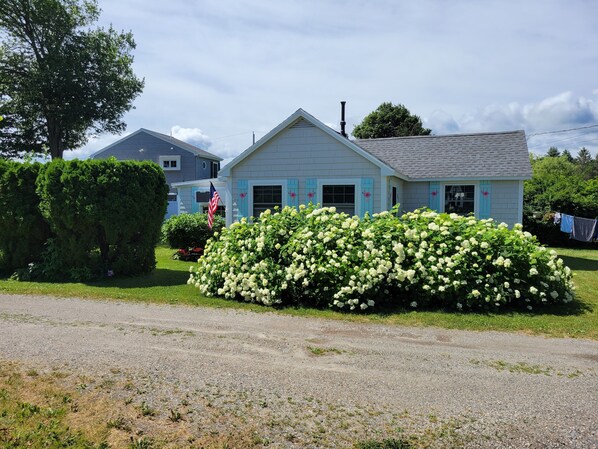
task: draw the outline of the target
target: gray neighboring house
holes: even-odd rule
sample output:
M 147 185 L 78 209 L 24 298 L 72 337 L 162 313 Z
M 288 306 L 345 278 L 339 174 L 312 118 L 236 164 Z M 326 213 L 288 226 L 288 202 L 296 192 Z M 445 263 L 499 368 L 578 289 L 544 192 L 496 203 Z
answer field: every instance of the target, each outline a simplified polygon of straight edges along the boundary
M 244 217 L 257 216 L 263 210 L 277 206 L 296 206 L 310 202 L 335 207 L 339 210 L 360 216 L 387 210 L 398 203 L 404 212 L 426 206 L 439 212 L 472 213 L 478 218 L 490 218 L 513 225 L 522 221 L 523 195 L 523 182 L 531 177 L 531 166 L 524 132 L 520 131 L 360 140 L 351 140 L 343 136 L 300 108 L 261 139 L 220 170 L 217 188 L 225 203 L 227 225 Z M 198 192 L 209 190 L 209 184 L 204 180 L 176 184 L 183 202 L 188 201 L 187 208 L 199 208 L 193 202 L 201 196 Z
M 217 178 L 220 167 L 221 158 L 197 147 L 167 135 L 142 128 L 91 155 L 90 159 L 103 159 L 114 157 L 119 160 L 153 161 L 162 167 L 166 176 L 166 180 L 170 187 L 168 211 L 166 217 L 179 214 L 179 201 L 177 197 L 177 190 L 172 185 L 173 183 L 212 178 Z

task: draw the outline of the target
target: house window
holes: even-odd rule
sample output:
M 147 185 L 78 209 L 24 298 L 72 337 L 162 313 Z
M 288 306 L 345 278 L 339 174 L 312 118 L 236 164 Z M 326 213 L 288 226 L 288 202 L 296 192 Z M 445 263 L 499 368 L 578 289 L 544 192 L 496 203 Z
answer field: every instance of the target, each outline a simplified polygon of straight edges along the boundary
M 456 213 L 462 215 L 470 214 L 475 212 L 475 185 L 445 185 L 445 189 L 444 212 L 449 213 Z
M 220 215 L 218 216 L 224 217 L 226 216 L 225 211 L 225 206 L 222 205 L 218 205 L 216 211 L 215 210 L 215 215 Z M 207 213 L 208 211 L 208 206 L 203 206 L 202 211 L 203 209 L 203 213 Z
M 195 196 L 197 197 L 195 198 L 197 203 L 209 203 L 210 199 L 210 192 L 205 192 L 197 191 Z
M 159 165 L 166 171 L 171 171 L 180 170 L 180 156 L 159 156 Z
M 168 202 L 177 201 L 177 193 L 168 193 Z
M 202 164 L 202 169 L 206 170 L 205 169 L 207 168 L 207 164 L 206 161 L 203 161 Z
M 394 207 L 397 203 L 397 187 L 393 186 L 392 189 L 392 197 L 391 206 Z
M 263 212 L 269 209 L 271 210 L 277 206 L 282 209 L 282 185 L 273 185 L 259 186 L 253 186 L 253 216 L 258 217 Z
M 217 178 L 220 167 L 220 163 L 218 162 L 211 162 L 211 178 Z
M 351 216 L 355 215 L 355 185 L 351 184 L 352 185 L 323 185 L 322 188 L 323 197 L 322 206 L 325 207 L 336 207 L 337 212 L 343 212 L 348 214 Z

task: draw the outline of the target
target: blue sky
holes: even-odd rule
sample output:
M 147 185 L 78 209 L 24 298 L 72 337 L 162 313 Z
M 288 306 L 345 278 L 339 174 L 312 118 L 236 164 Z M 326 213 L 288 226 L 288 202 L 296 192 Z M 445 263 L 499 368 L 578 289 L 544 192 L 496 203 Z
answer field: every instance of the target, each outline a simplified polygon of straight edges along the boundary
M 142 127 L 178 137 L 229 160 L 251 145 L 253 131 L 258 139 L 300 107 L 331 126 L 338 127 L 341 100 L 347 100 L 347 119 L 349 131 L 382 102 L 402 103 L 437 134 L 525 129 L 530 150 L 542 153 L 552 144 L 575 154 L 582 145 L 598 153 L 598 126 L 562 133 L 535 135 L 544 132 L 598 125 L 598 26 L 598 2 L 577 0 L 561 1 L 498 1 L 420 0 L 416 1 L 354 0 L 246 1 L 210 0 L 98 0 L 102 9 L 101 25 L 132 31 L 137 42 L 134 67 L 138 76 L 145 78 L 146 87 L 125 119 L 129 127 L 122 136 L 104 135 L 64 157 L 82 157 Z

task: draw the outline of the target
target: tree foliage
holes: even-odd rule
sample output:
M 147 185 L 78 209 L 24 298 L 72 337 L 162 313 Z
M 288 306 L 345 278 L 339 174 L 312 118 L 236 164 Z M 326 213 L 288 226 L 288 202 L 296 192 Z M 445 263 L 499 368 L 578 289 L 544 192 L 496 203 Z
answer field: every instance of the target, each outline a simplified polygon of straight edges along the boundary
M 50 227 L 41 215 L 39 208 L 39 198 L 36 193 L 36 181 L 41 167 L 40 163 L 28 164 L 22 164 L 10 161 L 0 161 L 0 271 L 12 272 L 16 269 L 25 267 L 28 263 L 40 261 L 44 244 L 50 235 Z
M 165 221 L 162 227 L 162 241 L 166 243 L 172 248 L 180 248 L 199 247 L 204 248 L 208 240 L 213 236 L 215 232 L 220 232 L 225 225 L 225 221 L 223 217 L 215 215 L 212 230 L 208 226 L 207 213 L 196 213 L 194 214 L 182 214 L 171 217 Z
M 40 198 L 40 209 L 55 235 L 46 255 L 44 277 L 52 278 L 89 279 L 109 271 L 118 276 L 136 275 L 151 271 L 155 266 L 155 246 L 159 240 L 161 226 L 166 211 L 168 187 L 163 170 L 154 162 L 120 161 L 109 159 L 105 160 L 66 161 L 58 160 L 45 165 L 37 181 L 37 192 Z
M 390 102 L 384 102 L 377 109 L 364 118 L 364 120 L 354 128 L 352 132 L 353 136 L 360 139 L 377 138 L 396 137 L 422 135 L 429 135 L 432 129 L 424 128 L 421 120 L 419 116 L 412 114 L 403 104 L 394 105 Z
M 0 142 L 5 157 L 25 152 L 42 153 L 48 151 L 53 158 L 61 158 L 65 150 L 72 150 L 85 144 L 90 136 L 104 132 L 117 133 L 124 131 L 123 115 L 132 107 L 132 102 L 142 91 L 144 82 L 136 77 L 132 69 L 133 58 L 131 52 L 135 47 L 132 33 L 92 27 L 99 17 L 100 11 L 95 0 L 0 0 L 0 115 L 5 117 L 0 124 Z
M 561 156 L 554 156 L 554 151 L 549 151 L 547 156 L 531 156 L 533 175 L 530 180 L 525 181 L 524 192 L 524 225 L 531 232 L 537 235 L 539 239 L 545 243 L 565 245 L 569 243 L 568 235 L 560 232 L 559 228 L 552 225 L 552 213 L 559 212 L 586 218 L 598 218 L 598 159 L 592 159 L 588 150 L 582 147 L 577 158 L 570 157 L 566 149 Z

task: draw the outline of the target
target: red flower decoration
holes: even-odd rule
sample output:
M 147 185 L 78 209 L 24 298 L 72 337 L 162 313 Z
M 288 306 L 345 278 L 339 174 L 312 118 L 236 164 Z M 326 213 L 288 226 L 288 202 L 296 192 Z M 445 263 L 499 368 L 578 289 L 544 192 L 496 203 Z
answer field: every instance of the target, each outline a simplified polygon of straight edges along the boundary
M 362 192 L 365 198 L 370 198 L 371 194 L 371 193 L 367 191 L 363 191 L 365 192 Z
M 295 198 L 296 197 L 296 193 L 294 192 L 289 192 L 289 196 L 290 194 L 291 198 Z
M 246 192 L 242 192 L 244 193 L 240 193 L 240 196 L 241 198 L 245 198 L 247 194 Z
M 315 195 L 315 193 L 313 192 L 309 192 L 308 194 L 308 198 L 312 199 Z
M 482 193 L 484 197 L 485 195 L 485 197 L 489 195 L 489 192 L 488 191 L 483 191 Z
M 435 196 L 439 193 L 436 191 L 432 191 L 431 194 L 433 196 Z

